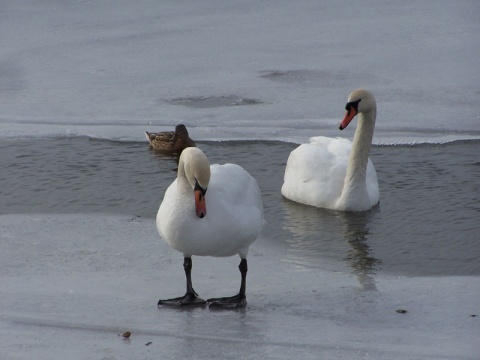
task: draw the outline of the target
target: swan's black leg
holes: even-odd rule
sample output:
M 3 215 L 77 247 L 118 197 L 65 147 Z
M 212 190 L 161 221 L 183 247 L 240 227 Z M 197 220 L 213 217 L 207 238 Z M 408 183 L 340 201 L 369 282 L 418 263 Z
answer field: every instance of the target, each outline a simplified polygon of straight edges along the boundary
M 207 304 L 211 307 L 228 308 L 240 308 L 245 307 L 247 303 L 246 298 L 246 277 L 248 269 L 247 260 L 242 258 L 240 263 L 239 268 L 241 275 L 241 284 L 240 289 L 238 294 L 230 297 L 212 298 L 207 300 Z
M 191 306 L 206 305 L 206 301 L 199 297 L 197 293 L 193 289 L 191 277 L 192 261 L 190 257 L 185 257 L 183 266 L 185 271 L 186 279 L 186 295 L 179 297 L 170 299 L 160 300 L 158 302 L 158 306 L 162 305 L 179 306 L 181 307 L 186 306 Z

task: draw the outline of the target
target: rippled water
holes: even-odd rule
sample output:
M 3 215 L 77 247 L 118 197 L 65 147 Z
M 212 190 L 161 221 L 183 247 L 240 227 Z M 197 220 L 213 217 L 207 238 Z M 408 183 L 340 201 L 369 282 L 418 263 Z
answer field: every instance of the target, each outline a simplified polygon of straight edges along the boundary
M 262 240 L 280 260 L 298 265 L 298 271 L 305 271 L 314 266 L 335 271 L 348 271 L 357 275 L 365 287 L 375 286 L 371 278 L 380 272 L 398 275 L 480 275 L 480 161 L 478 153 L 480 141 L 470 141 L 436 145 L 396 146 L 377 146 L 372 149 L 371 157 L 377 170 L 381 192 L 380 205 L 370 211 L 362 213 L 345 213 L 299 205 L 282 198 L 280 192 L 286 160 L 289 153 L 297 145 L 283 142 L 211 142 L 199 144 L 213 163 L 231 162 L 240 164 L 256 177 L 262 190 L 266 220 Z M 149 150 L 147 143 L 105 141 L 79 137 L 65 138 L 0 140 L 1 167 L 0 178 L 0 213 L 119 213 L 154 218 L 166 187 L 175 179 L 176 159 Z

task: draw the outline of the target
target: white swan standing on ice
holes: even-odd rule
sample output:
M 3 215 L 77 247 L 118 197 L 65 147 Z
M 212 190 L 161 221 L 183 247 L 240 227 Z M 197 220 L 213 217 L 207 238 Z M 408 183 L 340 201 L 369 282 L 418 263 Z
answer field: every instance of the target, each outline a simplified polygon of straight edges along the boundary
M 186 278 L 186 295 L 173 299 L 159 300 L 158 305 L 203 305 L 227 307 L 242 307 L 246 305 L 246 294 L 247 255 L 250 246 L 259 235 L 263 226 L 263 207 L 260 190 L 256 181 L 248 172 L 236 164 L 210 165 L 208 159 L 201 149 L 189 147 L 182 152 L 179 161 L 177 178 L 168 188 L 157 214 L 156 223 L 159 234 L 170 246 L 184 255 L 184 267 Z M 239 254 L 241 261 L 239 267 L 241 274 L 241 284 L 239 294 L 230 297 L 203 300 L 193 289 L 191 277 L 192 255 L 222 257 L 230 256 Z
M 379 190 L 377 177 L 375 169 L 369 157 L 376 117 L 376 104 L 374 96 L 369 91 L 362 89 L 357 89 L 350 94 L 346 106 L 346 114 L 340 125 L 340 130 L 346 128 L 353 118 L 358 114 L 358 123 L 353 142 L 340 138 L 316 137 L 310 138 L 310 143 L 303 144 L 291 152 L 287 162 L 283 185 L 281 191 L 285 197 L 296 202 L 318 207 L 344 211 L 366 211 L 379 203 Z

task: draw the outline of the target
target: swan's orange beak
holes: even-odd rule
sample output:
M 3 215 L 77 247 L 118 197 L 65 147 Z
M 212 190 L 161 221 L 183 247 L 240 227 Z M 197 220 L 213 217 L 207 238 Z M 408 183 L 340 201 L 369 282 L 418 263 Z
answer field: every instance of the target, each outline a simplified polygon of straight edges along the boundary
M 357 110 L 353 107 L 350 107 L 347 111 L 343 119 L 340 124 L 339 129 L 341 130 L 345 129 L 352 120 L 357 114 Z
M 206 215 L 206 204 L 204 192 L 200 189 L 195 189 L 194 191 L 196 215 L 200 218 L 204 218 Z

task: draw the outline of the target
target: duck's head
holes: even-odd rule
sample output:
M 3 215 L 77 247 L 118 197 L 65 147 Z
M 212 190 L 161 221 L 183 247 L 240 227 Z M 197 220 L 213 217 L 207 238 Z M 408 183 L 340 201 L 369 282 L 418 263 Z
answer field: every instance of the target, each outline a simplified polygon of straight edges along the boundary
M 350 93 L 345 107 L 346 113 L 343 119 L 340 124 L 339 129 L 341 130 L 345 129 L 355 116 L 359 113 L 366 113 L 376 109 L 376 102 L 374 97 L 372 93 L 367 90 L 363 89 L 356 89 Z M 369 117 L 373 119 L 375 117 Z
M 177 124 L 175 128 L 174 134 L 171 141 L 176 142 L 178 138 L 183 139 L 188 139 L 189 137 L 188 131 L 185 125 L 183 124 Z
M 178 133 L 183 133 L 187 135 L 188 137 L 188 132 L 186 126 L 183 124 L 180 124 L 176 125 L 175 129 L 175 133 L 180 134 Z
M 173 142 L 173 152 L 178 153 L 180 154 L 186 147 L 195 146 L 196 146 L 195 142 L 189 137 L 188 131 L 185 125 L 181 124 L 178 124 L 175 129 L 174 135 L 172 137 L 171 142 Z
M 186 178 L 194 191 L 196 215 L 200 218 L 205 217 L 207 212 L 205 197 L 210 179 L 211 174 L 209 161 L 203 151 L 195 147 L 189 147 L 184 149 L 180 157 L 179 164 L 179 171 L 182 166 Z

